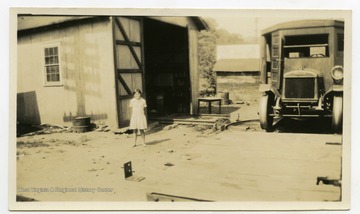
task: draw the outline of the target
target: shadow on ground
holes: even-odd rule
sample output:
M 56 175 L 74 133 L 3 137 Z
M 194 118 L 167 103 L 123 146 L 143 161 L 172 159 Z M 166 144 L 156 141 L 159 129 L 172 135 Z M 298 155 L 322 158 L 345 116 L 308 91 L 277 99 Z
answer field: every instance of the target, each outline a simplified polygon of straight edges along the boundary
M 331 119 L 327 118 L 318 118 L 300 119 L 302 120 L 287 118 L 283 118 L 277 125 L 276 123 L 275 130 L 276 132 L 285 133 L 300 133 L 327 134 L 331 134 L 333 133 L 331 129 Z
M 28 125 L 17 125 L 16 129 L 16 133 L 17 137 L 19 137 L 29 133 L 35 132 L 41 130 L 42 130 L 42 128 L 38 126 Z
M 154 145 L 164 142 L 172 140 L 169 138 L 166 139 L 156 140 L 145 143 L 148 145 Z
M 16 195 L 16 201 L 21 202 L 31 202 L 38 201 L 32 198 L 27 197 L 19 195 Z

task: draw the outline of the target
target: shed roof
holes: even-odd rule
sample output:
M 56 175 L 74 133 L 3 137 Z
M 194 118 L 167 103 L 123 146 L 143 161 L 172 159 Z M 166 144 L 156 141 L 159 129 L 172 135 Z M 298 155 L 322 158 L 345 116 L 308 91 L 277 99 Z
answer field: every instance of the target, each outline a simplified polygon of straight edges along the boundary
M 48 15 L 44 16 L 38 15 L 40 16 L 30 15 L 22 15 L 18 17 L 18 29 L 19 31 L 42 27 L 47 26 L 63 23 L 73 21 L 90 18 L 93 16 L 54 16 Z
M 18 31 L 26 30 L 59 24 L 88 19 L 100 17 L 98 16 L 66 16 L 48 15 L 44 16 L 40 15 L 18 15 Z M 209 30 L 209 28 L 205 21 L 199 17 L 166 17 L 158 16 L 156 17 L 152 16 L 151 18 L 161 20 L 161 21 L 181 26 L 187 26 L 188 18 L 194 23 L 198 30 Z M 99 16 L 102 17 L 110 17 L 108 16 Z
M 259 71 L 259 59 L 249 58 L 247 59 L 222 59 L 217 61 L 214 67 L 214 71 L 219 72 L 248 72 Z

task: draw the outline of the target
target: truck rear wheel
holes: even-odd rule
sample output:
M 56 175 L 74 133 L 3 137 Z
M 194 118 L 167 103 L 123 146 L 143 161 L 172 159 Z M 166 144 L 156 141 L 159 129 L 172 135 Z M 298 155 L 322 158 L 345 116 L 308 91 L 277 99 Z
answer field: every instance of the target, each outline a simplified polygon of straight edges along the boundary
M 272 105 L 273 101 L 272 96 L 268 95 L 265 95 L 261 97 L 260 102 L 260 113 L 259 111 L 260 119 L 260 124 L 261 128 L 266 130 L 267 131 L 272 131 L 273 129 L 273 116 L 269 116 L 272 111 Z
M 343 107 L 343 97 L 341 96 L 334 96 L 333 99 L 332 120 L 332 128 L 334 132 L 339 133 L 342 131 Z

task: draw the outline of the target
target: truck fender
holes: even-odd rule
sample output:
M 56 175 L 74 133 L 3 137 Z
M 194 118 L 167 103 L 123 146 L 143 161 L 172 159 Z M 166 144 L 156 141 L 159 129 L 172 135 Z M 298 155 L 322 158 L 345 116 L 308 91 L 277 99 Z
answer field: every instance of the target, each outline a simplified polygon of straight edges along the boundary
M 277 97 L 281 97 L 281 96 L 277 89 L 275 88 L 270 84 L 260 84 L 259 89 L 259 91 L 263 93 L 264 94 L 269 93 L 267 92 L 271 92 Z
M 327 92 L 325 93 L 323 97 L 326 98 L 324 97 L 333 96 L 335 94 L 342 94 L 343 92 L 343 86 L 341 85 L 333 85 L 333 86 L 329 88 Z

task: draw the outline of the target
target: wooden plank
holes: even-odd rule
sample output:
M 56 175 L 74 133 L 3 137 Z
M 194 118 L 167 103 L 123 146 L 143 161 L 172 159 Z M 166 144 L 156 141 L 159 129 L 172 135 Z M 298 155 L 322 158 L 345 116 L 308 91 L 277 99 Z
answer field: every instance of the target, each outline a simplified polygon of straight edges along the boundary
M 130 46 L 128 45 L 135 46 L 141 46 L 141 43 L 139 42 L 126 41 L 120 40 L 116 40 L 116 44 L 119 45 L 126 45 Z
M 116 69 L 118 73 L 141 73 L 143 72 L 139 69 L 118 69 L 120 68 Z

